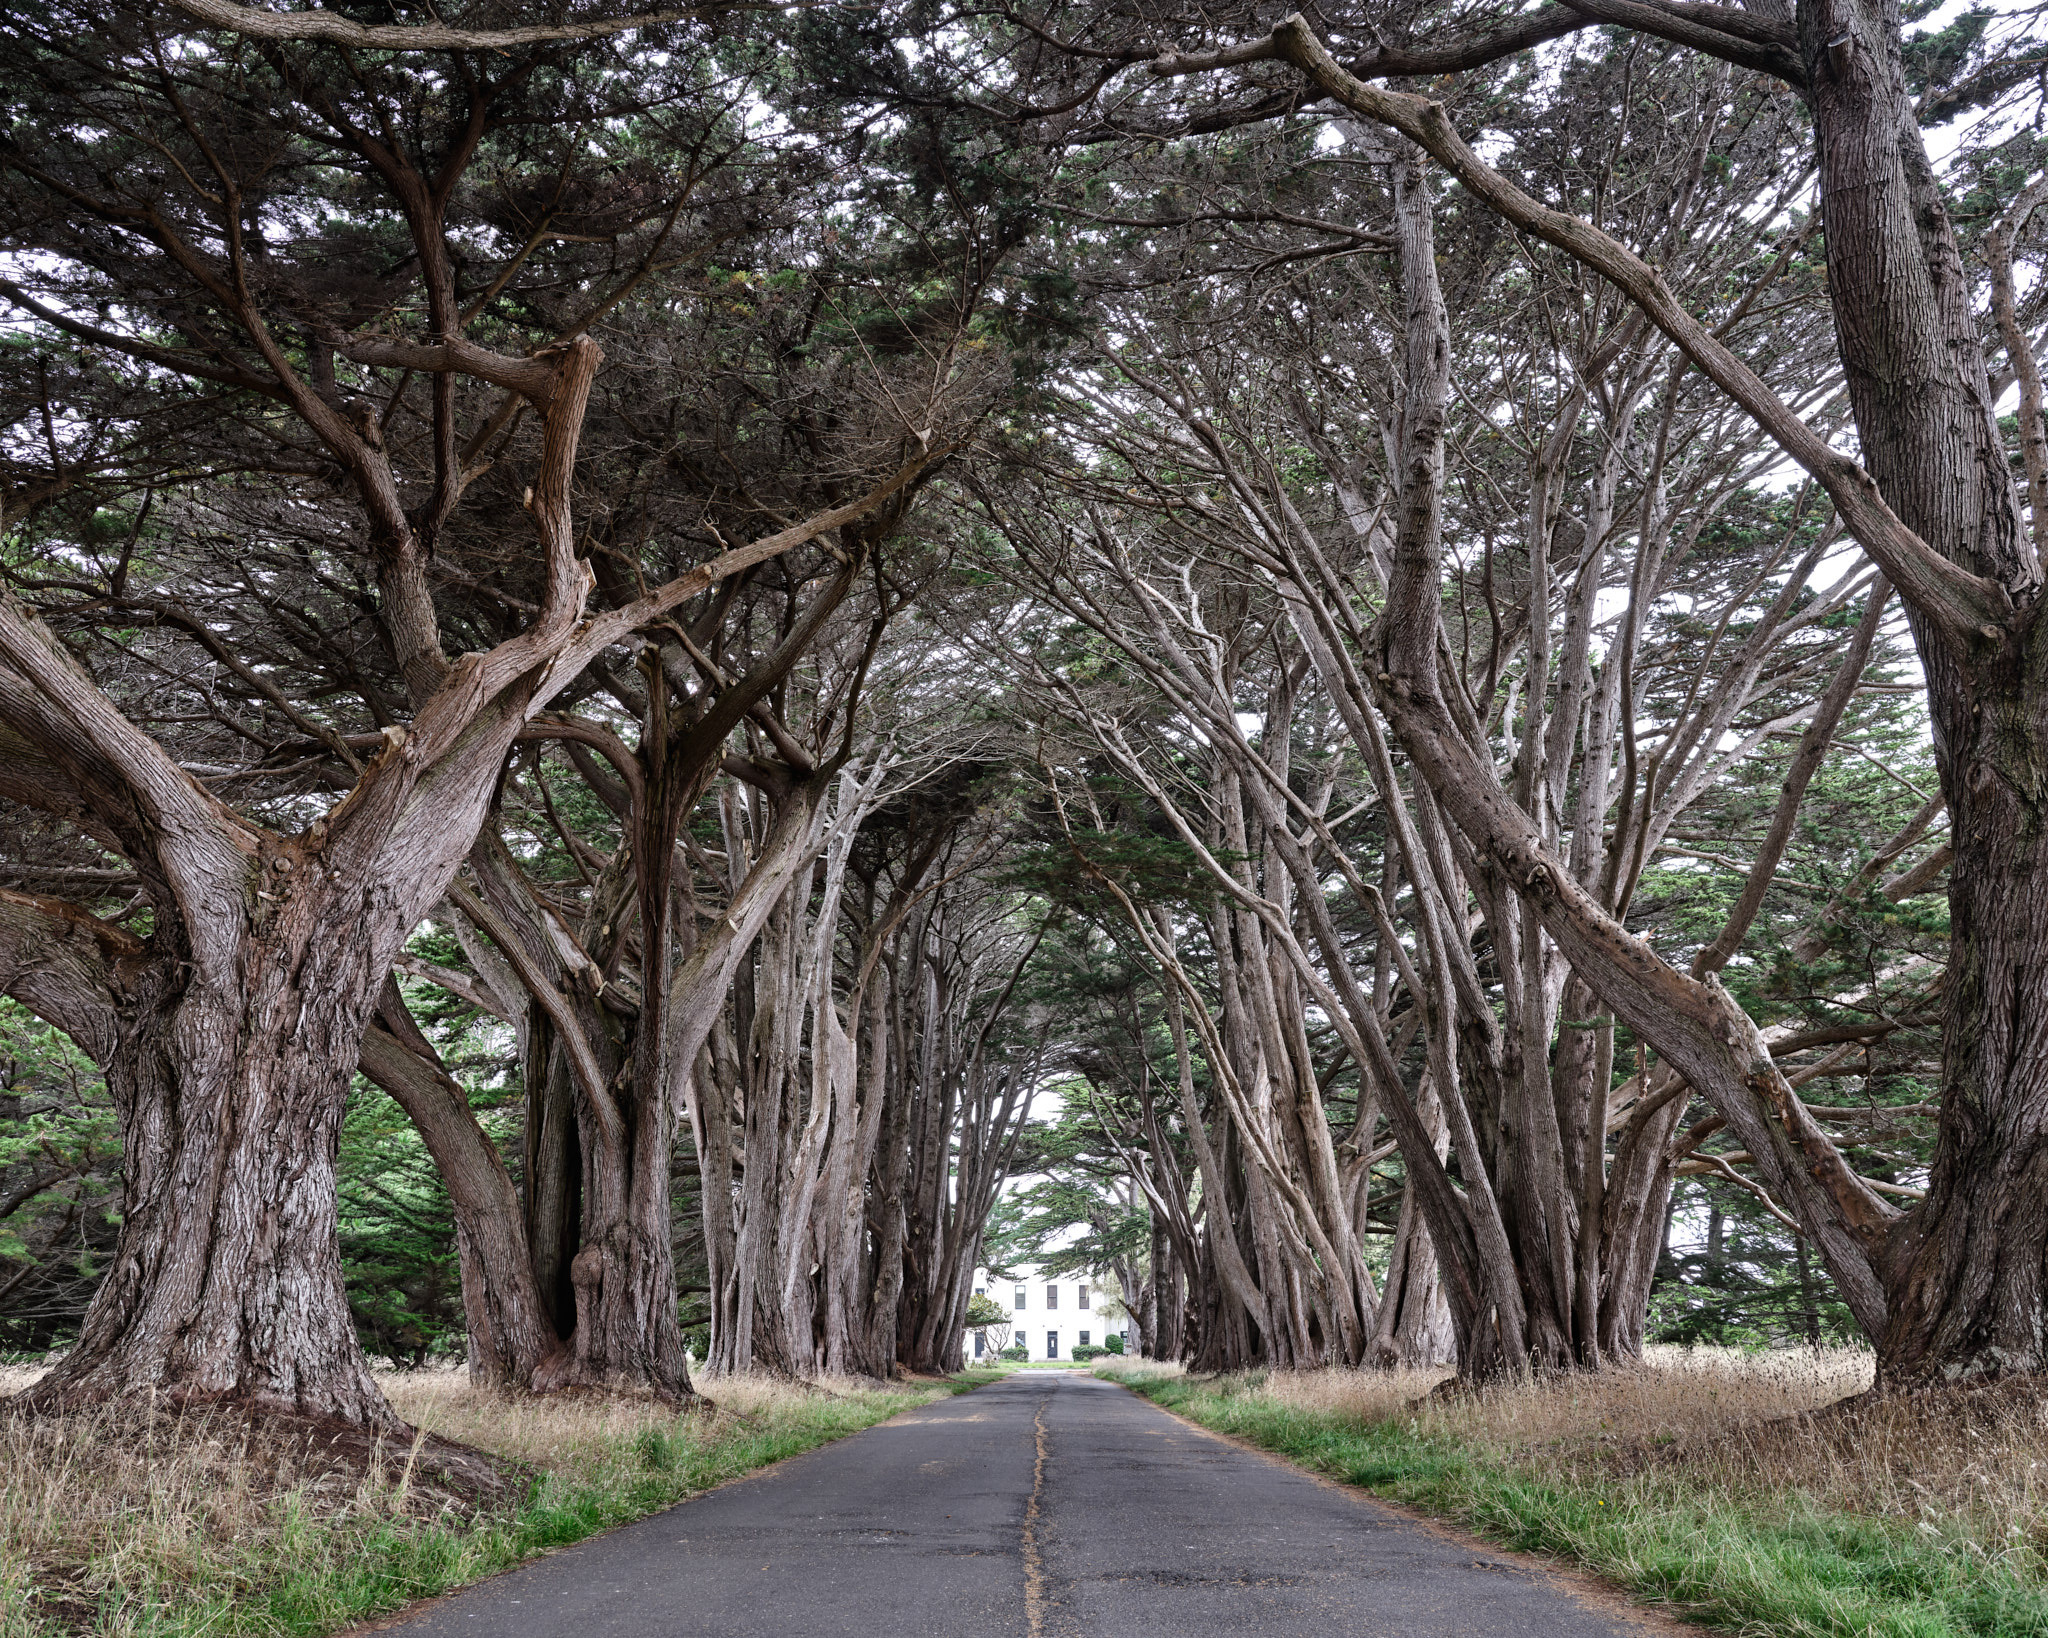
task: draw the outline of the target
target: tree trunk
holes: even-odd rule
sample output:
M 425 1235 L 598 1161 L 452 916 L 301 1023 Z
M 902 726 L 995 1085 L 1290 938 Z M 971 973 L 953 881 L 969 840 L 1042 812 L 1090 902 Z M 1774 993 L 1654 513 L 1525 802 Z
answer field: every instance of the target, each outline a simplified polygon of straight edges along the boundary
M 575 1296 L 570 1270 L 581 1232 L 583 1159 L 576 1117 L 576 1102 L 568 1065 L 556 1041 L 554 1024 L 536 1006 L 529 1011 L 524 1135 L 524 1187 L 520 1204 L 537 1289 L 551 1325 L 559 1337 L 573 1333 L 576 1321 Z
M 600 1144 L 585 1144 L 581 1244 L 569 1267 L 576 1300 L 576 1326 L 569 1349 L 534 1374 L 534 1387 L 546 1391 L 570 1386 L 650 1389 L 659 1397 L 681 1400 L 692 1393 L 677 1309 L 671 1225 L 670 1170 L 673 1132 L 666 1098 L 636 1098 Z
M 239 994 L 209 985 L 195 973 L 180 984 L 181 962 L 154 962 L 138 985 L 105 1070 L 125 1136 L 124 1216 L 116 1246 L 75 1345 L 24 1402 L 51 1407 L 149 1392 L 175 1405 L 220 1401 L 396 1432 L 403 1427 L 369 1373 L 344 1294 L 336 1230 L 335 1158 L 347 1091 L 371 997 L 384 974 L 368 972 L 364 939 L 349 936 L 341 913 L 283 917 L 291 926 L 242 939 L 233 969 L 247 981 Z
M 535 1373 L 562 1351 L 561 1340 L 547 1313 L 533 1265 L 518 1193 L 497 1151 L 472 1114 L 466 1096 L 419 1033 L 393 981 L 387 980 L 376 1018 L 363 1035 L 361 1071 L 399 1103 L 421 1135 L 449 1192 L 456 1220 L 471 1381 L 480 1386 L 531 1387 Z
M 1809 0 L 1799 12 L 1802 51 L 1811 71 L 1830 290 L 1864 461 L 1900 517 L 1946 557 L 2002 584 L 2026 612 L 1967 647 L 1917 614 L 1913 624 L 1928 685 L 1936 763 L 1952 819 L 1951 954 L 1946 983 L 1940 1127 L 1926 1200 L 1900 1225 L 1885 1261 L 1888 1313 L 1879 1339 L 1880 1381 L 1889 1387 L 2048 1370 L 2048 967 L 2048 657 L 2034 600 L 2042 581 L 1995 416 L 1968 280 L 1918 130 L 1902 74 L 1896 11 L 1864 0 Z

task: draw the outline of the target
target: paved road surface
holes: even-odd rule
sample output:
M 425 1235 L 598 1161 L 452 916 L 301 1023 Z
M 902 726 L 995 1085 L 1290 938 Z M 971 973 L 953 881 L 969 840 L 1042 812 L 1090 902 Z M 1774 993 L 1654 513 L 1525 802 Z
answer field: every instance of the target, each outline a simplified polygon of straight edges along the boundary
M 1022 1372 L 972 1393 L 925 1407 L 443 1600 L 394 1625 L 407 1638 L 1049 1638 L 1267 1638 L 1622 1638 L 1654 1627 L 1505 1556 L 1418 1525 L 1355 1494 L 1200 1432 L 1122 1389 L 1088 1376 Z

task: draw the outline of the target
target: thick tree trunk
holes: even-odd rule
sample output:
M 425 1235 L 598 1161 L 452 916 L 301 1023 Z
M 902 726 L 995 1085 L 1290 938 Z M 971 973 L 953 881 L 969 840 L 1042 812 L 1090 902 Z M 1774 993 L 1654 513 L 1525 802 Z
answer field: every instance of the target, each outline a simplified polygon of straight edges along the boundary
M 2040 704 L 2025 712 L 2037 750 L 2029 786 L 2015 782 L 2026 753 L 2013 743 L 2019 701 L 2008 696 L 2008 726 L 1996 765 L 1980 753 L 1955 770 L 1952 747 L 1943 764 L 1955 811 L 1956 867 L 1951 887 L 1951 955 L 1947 979 L 1940 1128 L 1926 1199 L 1903 1226 L 1887 1265 L 1888 1316 L 1879 1343 L 1881 1381 L 1894 1387 L 2048 1370 L 2048 895 L 2048 737 Z M 2015 694 L 2040 696 L 2037 682 Z
M 2048 886 L 2048 648 L 2032 611 L 1968 649 L 1916 616 L 1915 632 L 1928 684 L 1936 756 L 1954 844 L 1940 1126 L 1927 1200 L 1901 1225 L 1885 1260 L 1888 1312 L 1879 1340 L 1881 1382 L 1893 1386 L 2048 1370 Z M 1831 297 L 1865 462 L 1899 515 L 1942 554 L 1997 582 L 2032 609 L 2042 579 L 1997 425 L 1967 277 L 1917 129 L 1900 65 L 1896 10 L 1864 0 L 1810 0 L 1799 8 L 1803 53 L 1811 69 Z
M 536 1372 L 533 1386 L 544 1391 L 570 1387 L 649 1389 L 662 1398 L 683 1399 L 693 1392 L 678 1317 L 672 1242 L 670 1167 L 673 1135 L 667 1099 L 647 1098 L 633 1101 L 601 1143 L 586 1143 L 581 1244 L 569 1266 L 576 1299 L 576 1326 L 567 1351 Z
M 370 972 L 363 940 L 343 936 L 342 915 L 293 915 L 272 937 L 245 936 L 232 967 L 246 982 L 240 994 L 208 986 L 181 961 L 157 961 L 138 982 L 105 1070 L 124 1133 L 124 1217 L 115 1250 L 74 1347 L 25 1400 L 32 1405 L 74 1404 L 148 1392 L 175 1404 L 217 1401 L 395 1431 L 403 1427 L 370 1374 L 345 1298 L 336 1233 L 335 1163 L 340 1124 L 370 998 L 384 974 Z

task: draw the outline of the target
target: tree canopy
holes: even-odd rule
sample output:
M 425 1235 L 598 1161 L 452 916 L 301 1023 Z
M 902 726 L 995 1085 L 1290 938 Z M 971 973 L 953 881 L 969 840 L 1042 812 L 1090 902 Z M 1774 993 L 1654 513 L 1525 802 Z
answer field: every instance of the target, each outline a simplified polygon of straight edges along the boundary
M 483 1381 L 689 1395 L 698 1369 L 873 1376 L 959 1365 L 977 1266 L 1083 1274 L 1115 1289 L 1145 1353 L 1209 1366 L 1453 1363 L 1469 1377 L 1628 1360 L 1650 1339 L 1867 1337 L 1887 1386 L 2048 1370 L 2048 1053 L 2047 668 L 2036 663 L 2048 468 L 2038 347 L 2048 308 L 2035 20 L 1974 9 L 1933 28 L 1867 0 L 1366 6 L 1334 13 L 728 5 L 635 17 L 600 4 L 275 10 L 198 0 L 9 9 L 0 303 L 0 1347 L 66 1351 L 41 1404 L 153 1391 L 388 1426 L 364 1358 L 463 1354 Z

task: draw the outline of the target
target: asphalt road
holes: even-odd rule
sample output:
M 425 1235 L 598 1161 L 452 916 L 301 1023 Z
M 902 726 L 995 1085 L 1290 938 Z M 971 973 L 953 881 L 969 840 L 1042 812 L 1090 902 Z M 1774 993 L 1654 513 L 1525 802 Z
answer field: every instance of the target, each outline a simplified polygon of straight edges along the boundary
M 1122 1389 L 1088 1376 L 1032 1372 L 914 1411 L 386 1623 L 411 1638 L 1070 1638 L 1257 1638 L 1282 1634 L 1342 1638 L 1602 1638 L 1671 1631 L 1565 1580 L 1197 1430 Z

